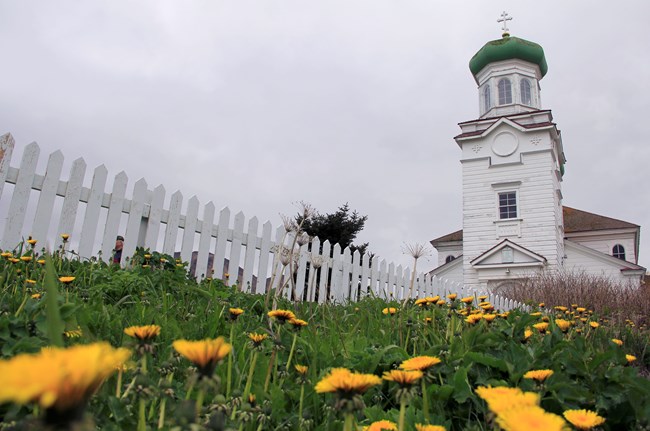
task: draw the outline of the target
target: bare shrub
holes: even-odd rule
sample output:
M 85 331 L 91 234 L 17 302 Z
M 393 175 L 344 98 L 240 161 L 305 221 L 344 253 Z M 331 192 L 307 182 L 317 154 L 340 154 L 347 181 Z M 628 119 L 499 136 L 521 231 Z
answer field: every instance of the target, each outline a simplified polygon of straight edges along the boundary
M 650 316 L 650 286 L 643 285 L 639 287 L 617 283 L 607 277 L 589 274 L 582 272 L 565 272 L 563 273 L 544 273 L 520 280 L 516 283 L 505 284 L 498 288 L 498 294 L 511 299 L 530 304 L 546 303 L 546 307 L 561 306 L 569 307 L 574 304 L 590 309 L 601 316 L 606 317 L 618 323 L 624 323 L 628 318 L 638 327 L 643 327 L 648 324 Z

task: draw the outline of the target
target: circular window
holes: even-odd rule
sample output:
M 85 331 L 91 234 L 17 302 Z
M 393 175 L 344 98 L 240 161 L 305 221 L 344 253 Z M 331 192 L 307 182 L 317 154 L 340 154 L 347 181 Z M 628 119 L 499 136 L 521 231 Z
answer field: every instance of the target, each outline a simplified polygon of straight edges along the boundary
M 504 157 L 508 156 L 512 154 L 517 150 L 518 146 L 518 141 L 517 137 L 513 134 L 509 132 L 501 132 L 494 137 L 492 145 L 492 150 L 495 154 L 499 156 Z

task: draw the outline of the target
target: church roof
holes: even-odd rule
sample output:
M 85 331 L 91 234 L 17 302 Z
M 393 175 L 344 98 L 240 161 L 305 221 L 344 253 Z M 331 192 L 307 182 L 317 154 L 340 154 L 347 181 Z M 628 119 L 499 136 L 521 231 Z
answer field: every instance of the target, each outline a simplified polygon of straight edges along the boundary
M 449 234 L 448 234 L 432 240 L 429 242 L 434 246 L 439 245 L 439 244 L 447 242 L 459 242 L 463 240 L 463 231 L 462 229 Z
M 569 207 L 563 206 L 564 228 L 565 233 L 570 233 L 591 231 L 616 229 L 639 228 L 638 225 L 612 218 Z M 429 241 L 434 247 L 443 243 L 452 242 L 459 242 L 463 240 L 463 229 L 451 233 Z
M 469 66 L 471 72 L 475 76 L 486 66 L 491 63 L 511 59 L 518 59 L 533 63 L 538 65 L 542 77 L 547 73 L 548 68 L 543 49 L 539 44 L 515 37 L 511 37 L 508 33 L 504 33 L 502 38 L 488 42 L 474 55 L 470 61 Z
M 547 122 L 527 124 L 522 124 L 516 121 L 515 117 L 509 114 L 508 119 L 519 126 L 525 129 L 533 129 L 551 126 L 556 126 L 556 124 L 552 122 Z M 474 136 L 478 136 L 484 133 L 489 127 L 487 128 L 470 132 L 466 132 L 458 135 L 453 138 L 455 139 L 464 138 Z M 484 120 L 497 119 L 502 117 L 491 117 L 480 120 Z M 477 120 L 473 120 L 459 123 L 459 125 L 476 121 Z
M 564 206 L 563 208 L 564 224 L 564 229 L 565 233 L 579 232 L 599 230 L 634 228 L 635 229 L 639 227 L 638 225 L 612 218 L 584 211 Z

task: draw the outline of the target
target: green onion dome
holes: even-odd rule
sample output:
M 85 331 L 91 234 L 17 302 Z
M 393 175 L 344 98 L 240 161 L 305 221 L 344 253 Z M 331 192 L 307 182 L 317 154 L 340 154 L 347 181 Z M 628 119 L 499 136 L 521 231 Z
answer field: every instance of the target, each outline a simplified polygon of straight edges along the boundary
M 487 65 L 494 62 L 512 59 L 518 59 L 539 65 L 542 78 L 547 72 L 548 68 L 543 49 L 539 44 L 515 37 L 511 37 L 508 33 L 504 33 L 503 38 L 487 42 L 472 58 L 469 63 L 470 70 L 475 77 Z

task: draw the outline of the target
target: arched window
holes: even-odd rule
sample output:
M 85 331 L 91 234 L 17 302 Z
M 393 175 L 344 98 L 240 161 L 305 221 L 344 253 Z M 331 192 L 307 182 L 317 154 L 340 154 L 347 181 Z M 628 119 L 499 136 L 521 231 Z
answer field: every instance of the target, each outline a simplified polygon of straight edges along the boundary
M 512 103 L 512 88 L 510 80 L 507 78 L 502 78 L 498 83 L 498 87 L 499 105 L 510 104 Z
M 446 263 L 448 263 L 454 260 L 456 258 L 452 255 L 450 255 L 446 257 L 445 262 Z
M 531 95 L 531 85 L 529 80 L 525 79 L 521 79 L 520 85 L 520 89 L 521 103 L 527 105 L 531 105 L 532 100 Z
M 626 259 L 625 254 L 625 250 L 623 246 L 619 244 L 616 244 L 613 248 L 612 253 L 613 257 L 615 257 L 624 260 Z
M 490 87 L 491 86 L 487 85 L 484 88 L 483 92 L 484 98 L 484 112 L 486 112 L 490 110 L 491 106 L 491 100 Z

